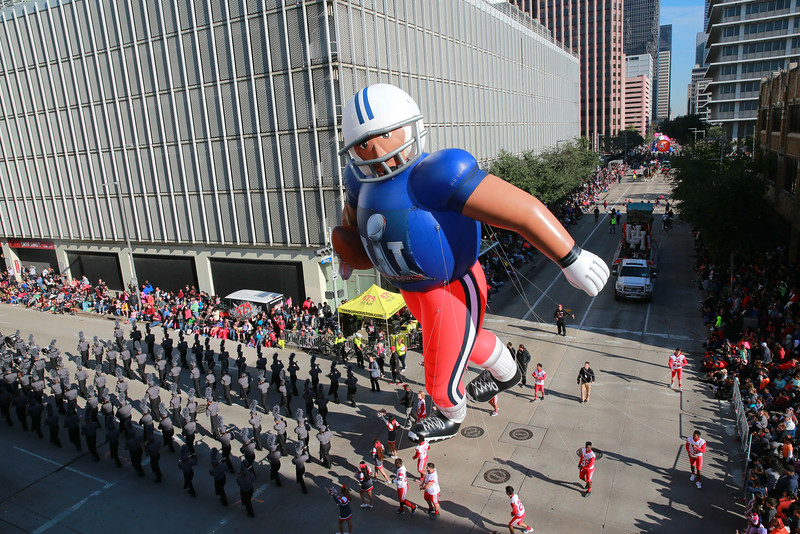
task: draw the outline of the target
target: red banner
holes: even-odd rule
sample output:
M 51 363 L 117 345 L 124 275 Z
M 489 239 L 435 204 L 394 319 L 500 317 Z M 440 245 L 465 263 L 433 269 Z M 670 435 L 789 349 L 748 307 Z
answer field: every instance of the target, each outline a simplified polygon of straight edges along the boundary
M 51 241 L 35 240 L 29 240 L 9 239 L 8 242 L 9 247 L 14 248 L 23 248 L 46 249 L 55 249 L 55 245 Z

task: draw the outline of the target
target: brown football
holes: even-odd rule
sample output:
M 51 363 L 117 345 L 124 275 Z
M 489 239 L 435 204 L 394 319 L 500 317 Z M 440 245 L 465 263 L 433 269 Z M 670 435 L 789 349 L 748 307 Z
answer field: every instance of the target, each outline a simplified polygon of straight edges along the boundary
M 373 267 L 372 263 L 363 247 L 357 228 L 353 227 L 338 226 L 333 229 L 332 242 L 333 246 L 337 254 L 354 269 L 361 270 L 370 269 Z

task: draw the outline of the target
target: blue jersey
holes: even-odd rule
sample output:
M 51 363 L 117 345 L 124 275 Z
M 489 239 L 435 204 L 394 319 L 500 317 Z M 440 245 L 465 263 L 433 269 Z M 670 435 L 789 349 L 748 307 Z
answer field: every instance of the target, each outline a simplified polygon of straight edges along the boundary
M 457 149 L 447 149 L 431 154 L 424 154 L 409 168 L 392 178 L 379 182 L 360 183 L 350 165 L 345 169 L 345 183 L 348 203 L 356 209 L 359 233 L 366 251 L 376 269 L 400 289 L 407 291 L 425 291 L 443 286 L 464 276 L 476 262 L 480 247 L 480 223 L 461 214 L 467 200 L 487 173 L 479 169 L 476 160 L 467 152 Z

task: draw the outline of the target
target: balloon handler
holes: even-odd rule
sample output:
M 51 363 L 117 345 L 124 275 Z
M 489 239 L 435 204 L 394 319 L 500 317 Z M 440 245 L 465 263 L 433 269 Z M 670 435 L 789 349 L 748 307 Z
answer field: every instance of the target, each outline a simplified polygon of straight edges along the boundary
M 423 152 L 426 133 L 419 107 L 405 91 L 387 84 L 375 84 L 359 91 L 345 106 L 342 125 L 346 153 L 350 162 L 344 171 L 346 198 L 341 224 L 333 231 L 333 245 L 340 259 L 340 274 L 347 280 L 354 269 L 376 269 L 400 289 L 408 308 L 422 326 L 426 388 L 438 412 L 413 425 L 408 435 L 413 440 L 437 441 L 454 437 L 466 415 L 466 397 L 475 402 L 484 402 L 521 381 L 521 374 L 506 346 L 492 333 L 482 328 L 487 296 L 486 278 L 478 261 L 481 233 L 481 222 L 517 232 L 558 265 L 571 285 L 595 297 L 606 283 L 610 270 L 598 256 L 577 246 L 564 227 L 538 199 L 499 178 L 480 169 L 474 157 L 461 149 L 446 149 L 430 154 Z M 464 388 L 462 378 L 469 361 L 484 370 Z

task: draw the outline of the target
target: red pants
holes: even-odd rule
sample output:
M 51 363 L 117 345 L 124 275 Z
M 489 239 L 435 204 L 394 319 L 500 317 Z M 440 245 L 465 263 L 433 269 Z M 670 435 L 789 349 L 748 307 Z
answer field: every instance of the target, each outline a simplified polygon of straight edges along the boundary
M 701 471 L 703 462 L 703 456 L 693 457 L 690 456 L 689 459 L 690 463 L 690 467 L 694 467 L 698 473 Z
M 682 369 L 675 369 L 671 370 L 671 381 L 674 381 L 675 378 L 677 374 L 677 377 L 680 384 L 682 380 Z
M 543 398 L 545 394 L 544 392 L 544 388 L 543 384 L 535 384 L 534 386 L 535 390 L 534 392 L 534 396 L 537 396 L 540 391 Z
M 445 408 L 456 406 L 464 399 L 464 387 L 462 378 L 469 361 L 479 366 L 491 356 L 496 344 L 496 335 L 481 329 L 486 307 L 487 290 L 485 276 L 480 265 L 477 261 L 470 271 L 463 277 L 443 287 L 421 292 L 401 292 L 410 311 L 422 325 L 426 390 L 436 405 Z

